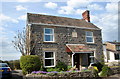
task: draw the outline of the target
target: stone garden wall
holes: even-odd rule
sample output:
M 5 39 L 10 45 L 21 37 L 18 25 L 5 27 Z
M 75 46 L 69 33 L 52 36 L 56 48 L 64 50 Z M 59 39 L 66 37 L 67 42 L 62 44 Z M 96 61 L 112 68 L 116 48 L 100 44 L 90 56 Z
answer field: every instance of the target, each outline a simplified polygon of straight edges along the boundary
M 58 74 L 54 76 L 46 75 L 36 75 L 30 74 L 26 75 L 25 79 L 93 79 L 93 76 L 91 72 L 89 71 L 85 71 L 87 72 L 78 72 L 64 73 Z
M 112 72 L 112 74 L 120 74 L 120 67 L 112 67 L 114 68 L 110 68 Z

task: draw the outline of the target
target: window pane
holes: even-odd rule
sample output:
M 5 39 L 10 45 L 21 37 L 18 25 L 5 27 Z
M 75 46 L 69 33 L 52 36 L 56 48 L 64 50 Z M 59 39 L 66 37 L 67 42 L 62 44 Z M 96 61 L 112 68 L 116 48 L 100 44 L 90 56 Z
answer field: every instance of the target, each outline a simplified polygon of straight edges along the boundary
M 54 59 L 45 59 L 45 66 L 53 66 L 54 64 Z
M 45 52 L 45 58 L 53 58 L 53 52 Z
M 120 60 L 120 55 L 118 54 L 114 54 L 115 56 L 115 60 Z
M 45 28 L 45 34 L 53 34 L 53 30 L 48 28 Z
M 116 50 L 120 50 L 120 46 L 116 46 Z
M 53 41 L 53 35 L 50 35 L 50 41 Z
M 86 32 L 86 36 L 92 36 L 92 32 Z
M 45 35 L 45 41 L 53 41 L 53 35 Z
M 86 37 L 87 42 L 93 42 L 93 38 L 91 37 Z

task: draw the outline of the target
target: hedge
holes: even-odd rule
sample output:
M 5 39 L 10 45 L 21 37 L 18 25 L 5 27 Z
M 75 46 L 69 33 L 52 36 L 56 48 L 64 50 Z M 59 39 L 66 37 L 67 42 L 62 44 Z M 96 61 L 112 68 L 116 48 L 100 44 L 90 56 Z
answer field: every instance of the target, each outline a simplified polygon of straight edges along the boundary
M 41 66 L 41 64 L 39 56 L 35 55 L 27 55 L 25 56 L 21 56 L 20 61 L 20 66 L 22 69 L 23 74 L 27 74 L 33 72 L 31 71 L 36 71 L 40 70 Z

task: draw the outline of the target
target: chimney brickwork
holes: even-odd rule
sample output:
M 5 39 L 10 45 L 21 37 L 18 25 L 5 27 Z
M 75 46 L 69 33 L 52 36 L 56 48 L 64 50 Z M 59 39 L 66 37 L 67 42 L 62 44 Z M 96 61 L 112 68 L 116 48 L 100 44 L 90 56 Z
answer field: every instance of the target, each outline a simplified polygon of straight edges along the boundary
M 88 22 L 90 22 L 90 14 L 89 10 L 86 10 L 86 11 L 82 13 L 82 15 L 83 19 L 87 21 Z

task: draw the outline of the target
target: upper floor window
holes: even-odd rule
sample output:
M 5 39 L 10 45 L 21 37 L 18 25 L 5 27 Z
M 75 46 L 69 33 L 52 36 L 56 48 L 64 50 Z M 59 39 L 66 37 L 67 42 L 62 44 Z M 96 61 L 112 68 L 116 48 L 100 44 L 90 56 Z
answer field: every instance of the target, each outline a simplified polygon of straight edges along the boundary
M 47 42 L 54 42 L 54 29 L 50 28 L 44 28 L 44 41 Z
M 116 50 L 120 50 L 120 46 L 116 46 Z
M 93 34 L 94 33 L 90 31 L 86 31 L 86 42 L 89 43 L 94 43 Z

